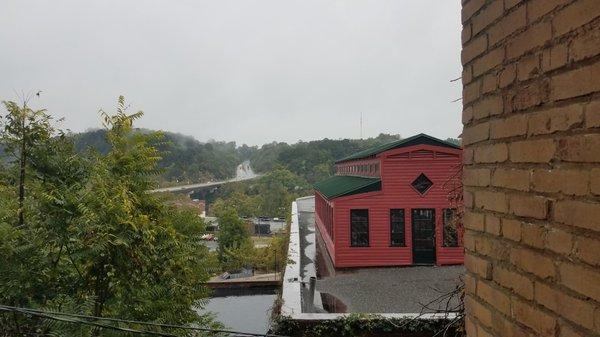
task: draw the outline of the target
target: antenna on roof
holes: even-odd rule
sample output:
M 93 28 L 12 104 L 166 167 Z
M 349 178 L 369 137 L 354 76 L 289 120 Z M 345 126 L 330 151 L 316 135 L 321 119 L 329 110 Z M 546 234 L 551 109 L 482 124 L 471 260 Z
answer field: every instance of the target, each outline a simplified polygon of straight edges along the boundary
M 361 111 L 360 116 L 360 139 L 363 139 L 363 114 Z

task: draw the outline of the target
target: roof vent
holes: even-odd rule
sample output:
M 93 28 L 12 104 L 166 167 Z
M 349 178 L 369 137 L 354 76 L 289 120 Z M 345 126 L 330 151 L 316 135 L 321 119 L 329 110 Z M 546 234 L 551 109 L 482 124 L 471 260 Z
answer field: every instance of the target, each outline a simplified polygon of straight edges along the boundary
M 433 184 L 431 180 L 426 176 L 422 173 L 411 183 L 412 187 L 416 189 L 419 193 L 423 195 L 424 194 L 428 191 Z

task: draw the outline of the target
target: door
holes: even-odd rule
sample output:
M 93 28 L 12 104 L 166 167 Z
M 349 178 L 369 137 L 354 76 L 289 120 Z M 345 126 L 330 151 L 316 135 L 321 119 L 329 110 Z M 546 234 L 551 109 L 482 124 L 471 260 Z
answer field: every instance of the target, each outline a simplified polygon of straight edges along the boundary
M 412 209 L 411 216 L 412 214 L 412 238 L 413 260 L 413 264 L 434 264 L 436 259 L 435 248 L 435 209 Z

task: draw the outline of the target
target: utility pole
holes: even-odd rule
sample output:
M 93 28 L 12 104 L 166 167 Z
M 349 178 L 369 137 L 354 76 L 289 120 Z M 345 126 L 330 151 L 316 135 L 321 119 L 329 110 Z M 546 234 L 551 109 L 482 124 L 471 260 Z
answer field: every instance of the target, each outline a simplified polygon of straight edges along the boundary
M 363 139 L 363 114 L 361 111 L 360 116 L 360 139 Z

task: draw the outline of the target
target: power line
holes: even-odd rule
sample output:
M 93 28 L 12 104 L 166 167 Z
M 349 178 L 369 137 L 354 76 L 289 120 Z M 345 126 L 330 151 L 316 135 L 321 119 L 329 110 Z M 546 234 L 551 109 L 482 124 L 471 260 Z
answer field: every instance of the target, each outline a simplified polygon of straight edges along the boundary
M 48 311 L 2 305 L 0 305 L 0 310 L 15 312 L 57 320 L 71 323 L 75 323 L 91 325 L 99 327 L 127 332 L 146 334 L 150 334 L 167 337 L 180 337 L 172 334 L 158 332 L 116 327 L 111 325 L 87 321 L 88 320 L 93 320 L 141 325 L 175 329 L 198 331 L 217 333 L 226 333 L 236 335 L 262 337 L 288 337 L 286 336 L 271 334 L 260 334 L 254 333 L 220 329 L 215 329 L 169 324 L 156 323 L 122 319 L 75 314 Z M 55 316 L 61 316 L 75 318 L 75 320 Z

